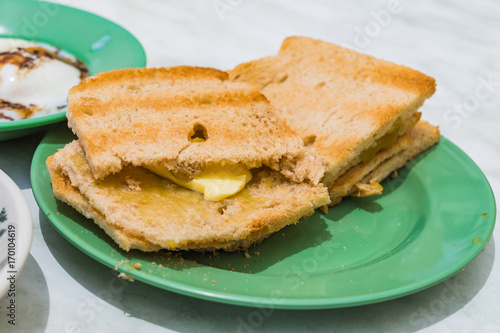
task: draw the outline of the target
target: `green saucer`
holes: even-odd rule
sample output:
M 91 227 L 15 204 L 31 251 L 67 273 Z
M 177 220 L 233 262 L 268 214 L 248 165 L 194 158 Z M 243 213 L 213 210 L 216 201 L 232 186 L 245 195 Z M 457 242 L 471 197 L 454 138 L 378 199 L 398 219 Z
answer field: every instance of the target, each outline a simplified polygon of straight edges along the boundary
M 435 285 L 461 270 L 481 252 L 490 238 L 495 224 L 496 208 L 492 191 L 485 177 L 472 160 L 446 138 L 442 138 L 439 144 L 414 160 L 401 170 L 397 179 L 383 181 L 384 192 L 382 196 L 366 198 L 348 198 L 325 214 L 318 212 L 295 225 L 287 227 L 248 251 L 249 259 L 242 253 L 203 254 L 186 252 L 178 254 L 168 252 L 144 253 L 138 251 L 124 252 L 98 227 L 68 206 L 54 198 L 45 162 L 47 158 L 75 137 L 65 126 L 58 126 L 45 137 L 35 152 L 31 169 L 31 178 L 34 195 L 41 209 L 53 226 L 73 244 L 91 257 L 106 265 L 148 284 L 182 294 L 219 302 L 242 305 L 290 309 L 311 309 L 345 307 L 378 302 L 404 296 Z M 142 265 L 139 270 L 132 267 L 137 261 Z
M 5 0 L 0 2 L 0 38 L 17 38 L 46 43 L 68 52 L 83 61 L 87 66 L 91 74 L 107 71 L 114 69 L 142 67 L 146 65 L 146 56 L 141 44 L 127 31 L 116 24 L 96 15 L 73 8 L 56 4 L 38 1 L 14 0 Z M 41 130 L 52 124 L 66 119 L 66 113 L 64 109 L 57 113 L 37 118 L 0 123 L 0 141 L 21 137 Z

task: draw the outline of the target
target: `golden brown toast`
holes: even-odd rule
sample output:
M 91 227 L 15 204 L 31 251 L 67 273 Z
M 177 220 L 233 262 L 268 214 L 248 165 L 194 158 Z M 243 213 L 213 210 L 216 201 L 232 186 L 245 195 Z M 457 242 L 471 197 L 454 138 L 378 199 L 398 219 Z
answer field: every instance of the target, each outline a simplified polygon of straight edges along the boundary
M 141 166 L 147 164 L 163 165 L 173 173 L 188 178 L 194 178 L 205 166 L 242 163 L 251 169 L 266 165 L 277 170 L 282 169 L 284 174 L 292 180 L 300 182 L 306 180 L 317 184 L 323 173 L 322 164 L 307 152 L 302 141 L 288 126 L 281 113 L 273 107 L 257 89 L 249 85 L 228 80 L 228 74 L 215 69 L 181 66 L 170 68 L 148 68 L 117 70 L 98 74 L 85 80 L 79 85 L 72 88 L 69 94 L 68 123 L 82 144 L 94 176 L 100 179 L 117 172 L 127 165 Z
M 93 175 L 82 146 L 75 140 L 49 158 L 47 162 L 56 198 L 70 204 L 87 217 L 91 218 L 112 238 L 125 250 L 138 249 L 145 251 L 156 251 L 160 249 L 177 250 L 195 250 L 199 251 L 221 249 L 229 251 L 245 249 L 269 236 L 287 225 L 296 223 L 301 218 L 312 214 L 316 208 L 330 203 L 327 189 L 321 184 L 296 183 L 289 180 L 281 174 L 266 167 L 253 170 L 253 178 L 243 191 L 222 201 L 214 202 L 204 200 L 202 194 L 183 188 L 141 167 L 126 166 L 119 172 L 102 179 L 96 179 Z
M 434 79 L 415 70 L 353 51 L 333 44 L 305 37 L 290 37 L 284 41 L 277 56 L 264 58 L 239 65 L 228 73 L 232 81 L 250 83 L 257 87 L 269 100 L 275 106 L 282 111 L 291 128 L 302 137 L 304 141 L 317 151 L 325 166 L 324 182 L 326 186 L 331 186 L 339 176 L 358 163 L 362 154 L 377 145 L 378 141 L 397 128 L 399 138 L 416 123 L 415 114 L 419 107 L 435 92 L 435 83 Z
M 78 189 L 72 186 L 69 178 L 59 170 L 55 169 L 52 164 L 54 154 L 47 159 L 47 166 L 51 178 L 52 186 L 55 197 L 76 209 L 80 213 L 89 219 L 91 219 L 111 237 L 117 243 L 124 249 L 138 249 L 144 251 L 157 251 L 161 249 L 161 247 L 146 241 L 131 234 L 122 229 L 109 224 L 106 222 L 106 218 L 98 211 L 91 206 L 87 198 L 80 193 Z

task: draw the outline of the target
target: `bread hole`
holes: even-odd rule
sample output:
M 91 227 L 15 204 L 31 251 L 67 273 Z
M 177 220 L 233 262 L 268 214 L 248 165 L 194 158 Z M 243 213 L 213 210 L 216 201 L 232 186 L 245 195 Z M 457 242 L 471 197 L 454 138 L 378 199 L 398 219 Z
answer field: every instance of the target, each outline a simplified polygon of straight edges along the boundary
M 286 81 L 288 79 L 288 75 L 287 74 L 285 75 L 279 79 L 278 83 L 282 83 Z
M 223 205 L 217 208 L 218 212 L 220 215 L 224 215 L 226 208 L 227 210 L 227 205 Z
M 236 79 L 240 78 L 241 75 L 239 74 L 235 76 L 234 79 L 234 80 L 238 80 Z
M 303 142 L 306 147 L 311 146 L 313 145 L 316 139 L 316 135 L 310 135 L 303 138 Z
M 276 208 L 279 204 L 275 202 L 271 202 L 271 203 L 266 204 L 261 208 L 267 209 L 271 209 Z
M 193 130 L 190 132 L 189 136 L 189 140 L 192 142 L 203 142 L 207 140 L 208 138 L 207 129 L 202 125 L 198 123 L 197 123 L 193 126 Z
M 138 91 L 140 89 L 139 86 L 131 84 L 132 85 L 128 85 L 127 88 L 128 90 L 133 91 Z
M 87 115 L 92 116 L 93 114 L 93 110 L 91 109 L 86 109 L 86 108 L 82 110 L 83 113 Z
M 327 84 L 323 81 L 323 82 L 318 83 L 315 87 L 315 89 L 317 89 L 321 88 Z

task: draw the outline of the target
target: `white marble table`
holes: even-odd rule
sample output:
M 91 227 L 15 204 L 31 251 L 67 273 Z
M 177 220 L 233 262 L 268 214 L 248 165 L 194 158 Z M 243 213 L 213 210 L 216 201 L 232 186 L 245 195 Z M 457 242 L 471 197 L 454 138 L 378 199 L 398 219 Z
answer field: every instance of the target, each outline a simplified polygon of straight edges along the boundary
M 121 24 L 138 38 L 146 50 L 149 66 L 196 65 L 228 69 L 241 62 L 276 53 L 282 40 L 288 35 L 306 35 L 349 46 L 364 52 L 418 69 L 436 78 L 438 85 L 437 93 L 424 105 L 424 119 L 440 126 L 442 133 L 470 156 L 486 174 L 498 198 L 500 193 L 500 3 L 494 0 L 468 1 L 390 1 L 250 1 L 240 0 L 176 1 L 156 0 L 140 1 L 96 0 L 78 1 L 56 1 L 96 13 Z M 500 332 L 500 251 L 496 249 L 495 241 L 500 235 L 499 227 L 483 252 L 467 267 L 449 280 L 416 294 L 383 303 L 352 308 L 314 311 L 271 311 L 257 327 L 241 325 L 254 309 L 214 303 L 172 293 L 138 282 L 117 285 L 117 273 L 83 254 L 56 232 L 36 205 L 30 186 L 29 169 L 32 155 L 42 136 L 38 134 L 0 144 L 0 167 L 16 181 L 29 201 L 34 221 L 34 237 L 30 257 L 18 281 L 18 325 L 13 329 L 4 317 L 5 300 L 0 301 L 0 331 L 31 332 L 173 332 L 223 332 L 242 331 L 293 332 L 308 331 L 337 332 Z M 484 92 L 486 87 L 490 94 L 478 94 L 478 89 Z

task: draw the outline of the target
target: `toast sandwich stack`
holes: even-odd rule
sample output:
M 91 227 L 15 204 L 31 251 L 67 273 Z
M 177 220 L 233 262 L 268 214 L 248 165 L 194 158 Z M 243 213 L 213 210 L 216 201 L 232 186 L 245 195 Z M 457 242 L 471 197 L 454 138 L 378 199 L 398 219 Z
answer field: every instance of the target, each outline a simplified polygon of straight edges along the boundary
M 68 123 L 77 138 L 46 160 L 55 196 L 98 224 L 123 250 L 139 249 L 143 251 L 174 250 L 244 250 L 286 226 L 312 214 L 316 208 L 324 208 L 337 204 L 346 196 L 369 196 L 383 193 L 381 181 L 419 154 L 433 146 L 440 138 L 439 129 L 420 119 L 419 107 L 435 92 L 435 80 L 415 70 L 311 38 L 292 37 L 285 40 L 278 55 L 244 63 L 227 72 L 214 69 L 184 66 L 168 68 L 126 69 L 97 74 L 71 89 L 68 100 Z
M 415 70 L 353 51 L 333 44 L 305 37 L 290 37 L 284 41 L 278 54 L 239 65 L 228 72 L 232 81 L 252 84 L 264 94 L 271 103 L 282 112 L 290 127 L 301 136 L 306 146 L 321 159 L 324 169 L 322 181 L 329 190 L 332 205 L 338 204 L 346 195 L 365 196 L 380 194 L 383 189 L 379 182 L 419 154 L 434 145 L 440 138 L 439 129 L 421 120 L 419 109 L 427 98 L 431 97 L 435 91 L 435 80 Z
M 47 163 L 56 197 L 72 206 L 85 216 L 92 219 L 124 250 L 137 249 L 144 251 L 173 250 L 196 250 L 200 251 L 222 249 L 229 251 L 245 249 L 287 225 L 296 223 L 299 219 L 313 213 L 315 209 L 330 202 L 327 190 L 319 181 L 322 169 L 321 164 L 305 147 L 302 141 L 287 125 L 280 112 L 275 109 L 259 91 L 250 85 L 229 81 L 227 73 L 213 69 L 182 66 L 165 69 L 130 69 L 107 72 L 89 78 L 71 90 L 69 96 L 68 123 L 78 138 L 49 158 Z M 209 178 L 218 172 L 205 172 L 216 168 L 236 173 L 243 169 L 248 182 L 243 189 L 231 196 L 207 200 L 232 185 L 231 180 L 225 179 L 203 194 L 179 185 L 198 179 Z

